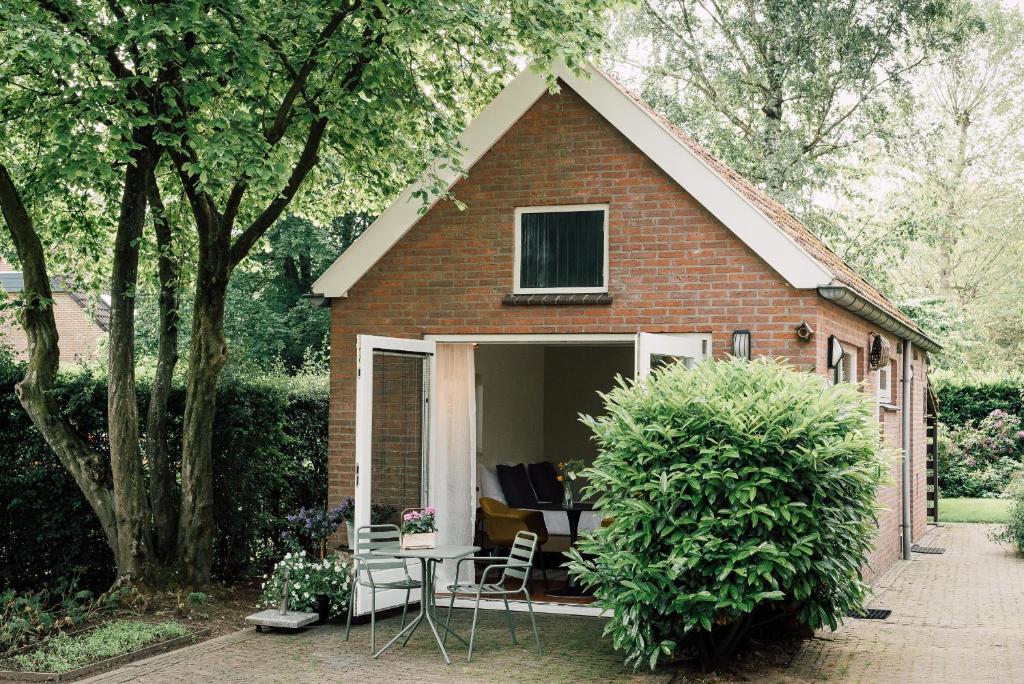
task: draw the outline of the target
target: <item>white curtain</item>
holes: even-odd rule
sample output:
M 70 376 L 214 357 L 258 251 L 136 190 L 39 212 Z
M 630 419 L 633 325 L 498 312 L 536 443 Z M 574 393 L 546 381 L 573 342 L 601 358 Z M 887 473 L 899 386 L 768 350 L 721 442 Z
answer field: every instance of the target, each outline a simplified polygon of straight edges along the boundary
M 430 460 L 429 487 L 430 503 L 438 509 L 438 528 L 437 543 L 447 545 L 470 545 L 473 540 L 476 508 L 474 498 L 476 473 L 476 425 L 474 348 L 472 344 L 454 344 L 438 343 L 436 347 L 436 397 L 432 398 L 436 412 L 436 425 L 437 433 L 434 443 L 435 452 Z M 449 561 L 438 568 L 438 587 L 445 586 L 454 579 L 455 561 Z

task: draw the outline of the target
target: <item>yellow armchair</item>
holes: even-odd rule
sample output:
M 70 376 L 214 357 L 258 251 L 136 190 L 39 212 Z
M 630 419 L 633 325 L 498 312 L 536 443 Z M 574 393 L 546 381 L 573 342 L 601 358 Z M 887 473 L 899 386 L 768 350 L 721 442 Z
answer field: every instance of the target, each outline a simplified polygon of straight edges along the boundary
M 484 519 L 484 530 L 491 546 L 500 548 L 511 547 L 518 532 L 522 531 L 531 532 L 537 535 L 539 546 L 548 541 L 549 536 L 541 511 L 532 510 L 514 509 L 495 499 L 484 497 L 479 500 Z

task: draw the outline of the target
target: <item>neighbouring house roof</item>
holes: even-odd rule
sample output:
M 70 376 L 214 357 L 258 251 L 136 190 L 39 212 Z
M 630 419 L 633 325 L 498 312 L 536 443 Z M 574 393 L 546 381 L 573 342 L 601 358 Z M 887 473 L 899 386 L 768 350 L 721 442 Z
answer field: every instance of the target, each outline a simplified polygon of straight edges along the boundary
M 572 89 L 796 289 L 847 288 L 873 306 L 874 323 L 933 352 L 941 347 L 774 199 L 718 159 L 604 71 L 590 64 L 579 75 L 561 62 L 551 68 L 556 78 Z M 413 227 L 422 214 L 424 206 L 416 192 L 427 189 L 424 178 L 410 185 L 313 285 L 313 293 L 327 297 L 342 297 Z M 528 68 L 519 74 L 471 123 L 458 139 L 464 151 L 459 161 L 462 168 L 469 170 L 548 89 L 545 78 Z M 461 176 L 452 166 L 433 169 L 451 188 Z M 844 307 L 846 299 L 826 298 Z M 434 194 L 427 205 L 432 206 L 441 198 Z M 845 308 L 859 314 L 860 308 L 851 305 Z
M 0 273 L 0 284 L 5 292 L 15 294 L 24 291 L 24 279 L 21 271 L 9 271 Z M 61 278 L 51 278 L 51 290 L 68 294 L 70 298 L 86 312 L 90 314 L 90 303 L 86 294 L 65 288 Z M 104 331 L 109 331 L 110 308 L 108 304 L 101 298 L 96 301 L 91 313 L 97 325 Z

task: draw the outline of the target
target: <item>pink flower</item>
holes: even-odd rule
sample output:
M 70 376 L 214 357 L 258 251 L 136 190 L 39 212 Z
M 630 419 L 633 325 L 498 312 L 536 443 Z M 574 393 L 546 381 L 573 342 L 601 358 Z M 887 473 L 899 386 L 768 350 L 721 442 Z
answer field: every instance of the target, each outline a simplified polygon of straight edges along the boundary
M 432 506 L 427 506 L 429 507 L 426 507 L 424 512 L 428 515 L 435 515 L 436 513 L 436 508 Z

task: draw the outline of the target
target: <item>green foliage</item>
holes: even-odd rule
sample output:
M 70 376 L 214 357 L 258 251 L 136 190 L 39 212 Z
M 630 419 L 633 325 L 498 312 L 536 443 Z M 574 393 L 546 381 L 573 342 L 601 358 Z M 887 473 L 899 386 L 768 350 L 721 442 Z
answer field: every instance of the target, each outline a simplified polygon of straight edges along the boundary
M 836 627 L 843 613 L 860 607 L 865 594 L 860 575 L 875 537 L 876 491 L 888 466 L 870 401 L 852 384 L 824 387 L 820 378 L 768 359 L 703 363 L 691 371 L 677 364 L 638 382 L 626 381 L 605 396 L 606 416 L 582 418 L 593 431 L 601 453 L 584 475 L 590 479 L 587 495 L 615 523 L 584 538 L 571 555 L 570 569 L 612 615 L 606 630 L 631 666 L 655 666 L 659 659 L 677 653 L 685 637 L 697 636 L 706 668 L 720 667 L 757 622 L 787 615 L 811 628 Z
M 997 408 L 980 421 L 969 420 L 964 424 L 948 429 L 940 426 L 939 459 L 939 482 L 941 495 L 953 497 L 1001 497 L 1016 475 L 1024 473 L 1024 432 L 1021 419 Z
M 102 607 L 90 591 L 79 589 L 77 579 L 61 578 L 53 590 L 46 589 L 21 593 L 9 588 L 0 593 L 0 653 L 29 644 L 68 628 L 79 625 L 89 616 Z
M 70 636 L 63 634 L 56 637 L 37 650 L 27 654 L 15 656 L 11 659 L 24 671 L 63 673 L 83 667 L 91 663 L 131 652 L 155 642 L 189 634 L 188 627 L 173 622 L 151 623 L 117 620 L 82 635 Z
M 259 603 L 260 607 L 275 608 L 280 605 L 286 573 L 288 578 L 288 609 L 306 612 L 317 612 L 317 595 L 328 595 L 331 614 L 339 614 L 347 609 L 351 593 L 352 569 L 347 563 L 337 558 L 328 557 L 321 560 L 312 560 L 302 551 L 287 553 L 263 584 Z
M 310 306 L 305 297 L 312 291 L 312 283 L 355 239 L 370 224 L 370 217 L 362 212 L 337 217 L 323 225 L 295 215 L 285 216 L 271 228 L 259 249 L 237 268 L 228 287 L 225 315 L 225 334 L 230 350 L 228 372 L 299 372 L 318 366 L 327 368 L 318 356 L 326 356 L 329 332 L 329 309 Z M 158 283 L 153 279 L 143 283 L 139 293 L 136 330 L 138 354 L 144 358 L 156 358 L 159 339 Z M 193 314 L 191 299 L 185 297 L 179 309 L 179 356 L 186 356 Z
M 1012 501 L 1005 526 L 998 529 L 991 534 L 991 538 L 995 541 L 1013 545 L 1019 553 L 1024 553 L 1024 475 L 1018 475 L 1007 490 Z
M 829 185 L 851 148 L 865 139 L 891 136 L 892 113 L 907 106 L 907 76 L 923 59 L 923 55 L 945 47 L 954 37 L 943 24 L 954 2 L 906 0 L 853 0 L 841 3 L 787 0 L 765 3 L 725 0 L 709 3 L 698 0 L 647 0 L 624 24 L 620 54 L 627 63 L 637 53 L 650 55 L 641 66 L 644 76 L 643 95 L 747 178 L 772 190 L 780 199 L 807 199 L 810 193 Z
M 993 411 L 998 409 L 1019 417 L 1024 417 L 1024 381 L 1006 379 L 1001 381 L 987 382 L 949 381 L 936 382 L 933 387 L 939 402 L 940 419 L 945 425 L 956 426 L 965 424 L 969 421 L 981 421 Z
M 324 379 L 307 377 L 250 379 L 231 377 L 221 379 L 213 439 L 215 524 L 215 575 L 226 580 L 262 572 L 285 551 L 280 537 L 286 513 L 304 506 L 322 506 L 326 503 L 327 389 Z M 60 576 L 80 575 L 84 586 L 94 588 L 108 587 L 114 576 L 114 562 L 98 521 L 72 479 L 32 425 L 13 393 L 13 384 L 22 376 L 18 369 L 7 369 L 0 378 L 0 442 L 10 446 L 0 453 L 0 534 L 0 586 L 37 587 L 54 584 Z M 89 369 L 63 375 L 56 391 L 68 417 L 100 453 L 108 454 L 106 430 L 106 381 L 100 373 Z M 170 400 L 172 453 L 179 453 L 184 389 L 176 386 Z M 142 412 L 148 397 L 148 382 L 140 377 L 139 389 Z

